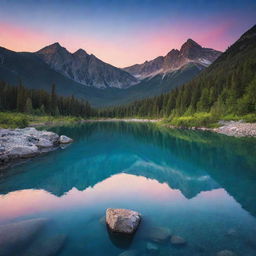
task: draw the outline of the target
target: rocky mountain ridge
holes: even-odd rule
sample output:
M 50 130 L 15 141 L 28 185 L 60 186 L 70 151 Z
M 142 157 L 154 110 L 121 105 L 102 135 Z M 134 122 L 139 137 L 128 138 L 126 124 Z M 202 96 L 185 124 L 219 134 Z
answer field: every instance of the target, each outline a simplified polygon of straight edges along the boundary
M 40 50 L 35 53 L 39 57 L 53 69 L 66 77 L 86 86 L 94 87 L 99 88 L 118 88 L 122 89 L 127 88 L 137 83 L 137 79 L 125 71 L 115 67 L 102 61 L 92 54 L 90 55 L 82 49 L 80 49 L 73 53 L 70 53 L 67 49 L 63 47 L 58 43 L 54 43 L 54 44 L 47 46 Z
M 141 80 L 145 78 L 152 77 L 159 74 L 165 75 L 167 73 L 175 71 L 185 67 L 186 65 L 190 64 L 194 64 L 200 70 L 208 66 L 220 56 L 221 52 L 213 49 L 203 47 L 191 39 L 189 39 L 181 46 L 180 50 L 173 49 L 165 56 L 160 56 L 150 61 L 147 61 L 142 64 L 137 64 L 123 69 L 128 72 L 137 78 Z

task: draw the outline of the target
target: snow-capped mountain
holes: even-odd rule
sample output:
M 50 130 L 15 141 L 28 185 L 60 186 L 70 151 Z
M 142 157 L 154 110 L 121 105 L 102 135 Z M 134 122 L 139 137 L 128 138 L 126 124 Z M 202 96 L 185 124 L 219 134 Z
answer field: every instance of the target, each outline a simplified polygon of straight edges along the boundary
M 39 57 L 53 69 L 66 77 L 86 86 L 94 87 L 99 88 L 105 88 L 112 87 L 121 89 L 130 87 L 138 82 L 136 78 L 127 72 L 121 69 L 115 67 L 102 61 L 92 54 L 91 55 L 87 54 L 85 50 L 80 49 L 73 53 L 71 53 L 68 51 L 58 43 L 53 44 L 45 47 L 37 52 L 36 53 Z
M 161 74 L 165 75 L 167 73 L 175 71 L 185 67 L 186 65 L 191 64 L 197 66 L 199 70 L 203 69 L 205 67 L 209 66 L 212 62 L 218 58 L 221 52 L 213 49 L 203 47 L 191 39 L 189 39 L 181 46 L 181 50 L 173 49 L 165 56 L 161 56 L 154 59 L 150 61 L 147 61 L 142 64 L 137 64 L 123 69 L 128 72 L 137 78 L 141 80 L 148 77 L 153 77 L 156 75 Z

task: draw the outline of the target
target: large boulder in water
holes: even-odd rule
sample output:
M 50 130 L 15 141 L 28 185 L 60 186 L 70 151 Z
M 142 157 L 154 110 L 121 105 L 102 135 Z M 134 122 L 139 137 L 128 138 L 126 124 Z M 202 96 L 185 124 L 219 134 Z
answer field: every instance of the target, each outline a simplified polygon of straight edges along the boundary
M 136 231 L 141 220 L 141 214 L 135 211 L 130 210 L 126 209 L 114 209 L 110 208 L 106 210 L 106 222 L 111 231 L 118 233 L 127 234 L 132 234 Z
M 34 219 L 17 222 L 3 225 L 0 226 L 0 256 L 12 255 L 17 252 L 21 249 L 28 245 L 35 236 L 43 227 L 46 223 L 47 221 L 46 219 L 38 218 L 39 219 Z

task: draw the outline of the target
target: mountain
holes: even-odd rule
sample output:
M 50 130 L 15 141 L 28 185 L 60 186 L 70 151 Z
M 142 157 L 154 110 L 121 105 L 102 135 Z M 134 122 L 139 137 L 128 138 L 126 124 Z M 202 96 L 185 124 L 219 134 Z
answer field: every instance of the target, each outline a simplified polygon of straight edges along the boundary
M 167 94 L 161 96 L 139 101 L 130 105 L 117 108 L 111 110 L 111 116 L 123 116 L 119 113 L 125 113 L 125 116 L 137 116 L 164 117 L 168 116 L 173 117 L 170 121 L 179 126 L 196 126 L 195 123 L 205 126 L 211 122 L 213 123 L 226 116 L 239 116 L 248 121 L 253 121 L 255 120 L 256 100 L 256 79 L 255 75 L 256 59 L 256 25 L 255 25 L 245 33 L 231 46 L 222 54 L 208 67 L 204 70 L 195 78 Z M 193 55 L 195 53 L 186 50 L 187 56 Z
M 68 51 L 58 43 L 54 43 L 54 44 L 47 46 L 40 50 L 36 52 L 37 57 L 38 56 L 53 69 L 58 72 L 62 74 L 66 77 L 86 86 L 94 87 L 99 88 L 106 88 L 111 87 L 123 89 L 123 88 L 127 88 L 137 83 L 137 79 L 128 73 L 122 70 L 104 62 L 99 59 L 92 54 L 91 55 L 87 54 L 85 50 L 80 49 L 73 53 L 71 53 Z
M 160 74 L 164 76 L 168 73 L 179 70 L 179 69 L 184 68 L 188 65 L 194 65 L 199 71 L 210 65 L 214 61 L 215 61 L 222 52 L 208 48 L 204 48 L 197 43 L 191 39 L 189 39 L 182 45 L 180 50 L 172 49 L 166 56 L 162 56 L 158 57 L 153 60 L 144 62 L 143 64 L 137 64 L 123 69 L 128 72 L 137 78 L 142 79 L 146 78 L 153 77 Z
M 199 74 L 203 66 L 191 61 L 179 68 L 165 73 L 161 73 L 157 74 L 153 77 L 147 77 L 140 81 L 131 74 L 121 69 L 119 69 L 103 62 L 94 56 L 87 54 L 84 50 L 80 49 L 73 54 L 68 51 L 57 42 L 34 53 L 28 52 L 16 52 L 0 47 L 0 79 L 14 85 L 18 85 L 21 81 L 26 87 L 34 89 L 44 89 L 50 92 L 52 83 L 56 84 L 57 94 L 67 96 L 73 95 L 78 98 L 86 99 L 92 106 L 96 107 L 111 106 L 124 104 L 141 99 L 159 95 L 167 92 L 189 81 Z M 192 55 L 196 50 L 191 51 L 191 47 L 183 47 L 188 56 Z M 175 59 L 171 60 L 172 50 L 168 56 L 169 65 L 166 60 L 165 66 L 170 66 Z

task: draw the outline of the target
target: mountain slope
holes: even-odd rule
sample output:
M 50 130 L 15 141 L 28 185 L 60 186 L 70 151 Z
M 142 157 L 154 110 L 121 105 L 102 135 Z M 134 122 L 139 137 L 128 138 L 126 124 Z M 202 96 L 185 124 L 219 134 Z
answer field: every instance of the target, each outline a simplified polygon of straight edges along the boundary
M 166 56 L 162 56 L 158 57 L 154 60 L 148 61 L 142 64 L 138 64 L 128 67 L 124 68 L 124 70 L 130 73 L 139 79 L 143 79 L 149 77 L 153 77 L 156 75 L 161 74 L 163 75 L 169 72 L 173 71 L 178 70 L 184 66 L 192 63 L 199 66 L 202 69 L 210 65 L 221 53 L 221 52 L 208 48 L 204 48 L 191 39 L 189 39 L 182 45 L 180 50 L 174 49 L 169 52 Z
M 255 115 L 256 111 L 256 78 L 255 74 L 256 68 L 256 25 L 245 33 L 230 47 L 211 65 L 202 72 L 196 78 L 173 91 L 167 94 L 157 97 L 140 101 L 124 107 L 112 110 L 112 114 L 116 112 L 117 117 L 121 113 L 125 113 L 125 115 L 138 116 L 161 116 L 182 117 L 177 119 L 174 124 L 183 126 L 186 125 L 194 125 L 191 121 L 200 117 L 192 115 L 199 112 L 207 112 L 210 114 L 202 115 L 207 119 L 202 119 L 201 125 L 205 125 L 205 123 L 219 119 L 226 115 L 245 115 L 250 113 Z
M 73 54 L 69 52 L 63 47 L 61 47 L 59 43 L 55 43 L 40 50 L 35 54 L 38 56 L 53 69 L 58 72 L 62 74 L 68 78 L 86 86 L 94 87 L 99 88 L 106 88 L 110 87 L 119 88 L 127 88 L 137 83 L 137 79 L 128 73 L 120 69 L 106 63 L 102 61 L 93 55 L 87 54 L 84 50 L 80 49 Z

